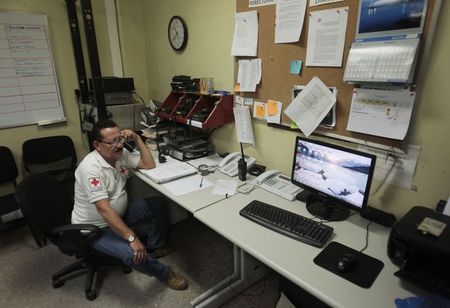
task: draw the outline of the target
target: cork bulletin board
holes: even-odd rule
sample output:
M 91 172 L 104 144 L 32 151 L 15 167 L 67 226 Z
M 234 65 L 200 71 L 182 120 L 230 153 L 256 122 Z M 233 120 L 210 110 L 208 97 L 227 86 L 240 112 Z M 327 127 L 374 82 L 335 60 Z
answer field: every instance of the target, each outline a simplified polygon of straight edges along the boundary
M 275 5 L 262 6 L 249 8 L 249 0 L 236 0 L 236 11 L 241 12 L 257 10 L 259 27 L 257 56 L 262 62 L 262 74 L 261 81 L 255 92 L 245 92 L 238 94 L 245 97 L 251 97 L 256 101 L 265 102 L 269 99 L 283 102 L 283 112 L 291 101 L 291 91 L 295 85 L 305 85 L 315 76 L 319 77 L 327 87 L 337 87 L 336 124 L 335 128 L 317 128 L 315 132 L 320 133 L 329 133 L 341 139 L 354 139 L 395 148 L 404 148 L 405 141 L 386 138 L 354 132 L 346 130 L 354 86 L 343 81 L 344 71 L 351 45 L 355 37 L 358 16 L 359 0 L 349 0 L 311 7 L 307 6 L 303 29 L 299 41 L 295 43 L 274 44 L 275 30 Z M 306 56 L 309 12 L 329 9 L 341 7 L 349 7 L 342 66 L 340 67 L 305 67 Z M 417 81 L 420 70 L 424 49 L 429 37 L 431 20 L 435 10 L 435 4 L 440 0 L 428 0 L 424 28 L 420 44 L 413 87 Z M 303 67 L 300 75 L 291 75 L 289 71 L 290 62 L 297 59 L 303 60 Z M 267 125 L 290 130 L 289 126 L 292 121 L 282 112 L 281 125 L 273 124 Z M 246 57 L 235 57 L 235 71 L 237 72 L 238 60 L 249 59 Z

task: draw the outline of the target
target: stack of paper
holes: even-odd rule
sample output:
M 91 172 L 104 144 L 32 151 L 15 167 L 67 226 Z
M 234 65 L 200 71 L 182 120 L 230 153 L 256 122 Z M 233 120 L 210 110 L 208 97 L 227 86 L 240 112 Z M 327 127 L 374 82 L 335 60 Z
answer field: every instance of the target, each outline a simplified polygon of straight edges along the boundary
M 180 127 L 175 127 L 167 126 L 159 125 L 161 126 L 156 126 L 152 127 L 148 126 L 148 127 L 142 130 L 142 136 L 146 138 L 155 139 L 169 133 L 169 131 L 183 131 L 183 127 L 179 126 Z
M 142 136 L 146 138 L 155 139 L 159 136 L 163 135 L 168 133 L 168 128 L 158 128 L 160 129 L 153 128 L 149 128 L 149 127 L 142 130 Z
M 186 176 L 193 174 L 197 172 L 196 168 L 186 163 L 182 162 L 174 163 L 165 165 L 161 165 L 153 169 L 144 170 L 142 169 L 139 171 L 156 183 L 164 183 Z
M 201 165 L 205 165 L 209 167 L 214 167 L 218 165 L 222 160 L 222 158 L 216 153 L 205 157 L 203 157 L 196 159 L 188 161 L 189 164 L 197 168 Z
M 161 147 L 166 145 L 166 143 L 162 141 L 158 141 L 159 144 L 157 144 L 157 143 L 156 139 L 146 139 L 145 141 L 145 145 L 151 150 L 157 151 L 158 149 L 158 145 Z

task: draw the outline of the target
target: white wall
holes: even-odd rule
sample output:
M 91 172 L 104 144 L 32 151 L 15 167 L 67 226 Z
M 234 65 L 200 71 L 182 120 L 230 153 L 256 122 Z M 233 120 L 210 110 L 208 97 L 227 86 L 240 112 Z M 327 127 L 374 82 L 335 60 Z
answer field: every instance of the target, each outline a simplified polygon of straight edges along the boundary
M 213 77 L 215 89 L 219 89 L 231 91 L 233 87 L 233 73 L 234 69 L 233 58 L 230 54 L 233 31 L 234 13 L 234 1 L 219 1 L 197 0 L 182 1 L 178 0 L 153 0 L 144 2 L 147 55 L 147 68 L 149 81 L 150 97 L 162 100 L 166 98 L 170 90 L 170 81 L 173 76 L 182 74 L 194 77 Z M 179 15 L 185 20 L 188 30 L 188 41 L 186 49 L 182 53 L 171 50 L 168 40 L 168 22 L 173 15 Z

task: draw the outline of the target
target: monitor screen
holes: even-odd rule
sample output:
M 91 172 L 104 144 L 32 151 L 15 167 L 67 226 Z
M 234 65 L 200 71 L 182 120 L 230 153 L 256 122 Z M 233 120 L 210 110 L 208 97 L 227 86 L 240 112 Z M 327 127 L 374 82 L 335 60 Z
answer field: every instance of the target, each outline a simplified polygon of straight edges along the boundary
M 329 220 L 344 220 L 348 215 L 350 209 L 359 211 L 364 208 L 367 204 L 370 188 L 375 166 L 376 156 L 339 146 L 301 137 L 297 137 L 295 147 L 291 179 L 292 183 L 305 189 L 305 193 L 310 194 L 307 200 L 307 209 L 314 215 Z

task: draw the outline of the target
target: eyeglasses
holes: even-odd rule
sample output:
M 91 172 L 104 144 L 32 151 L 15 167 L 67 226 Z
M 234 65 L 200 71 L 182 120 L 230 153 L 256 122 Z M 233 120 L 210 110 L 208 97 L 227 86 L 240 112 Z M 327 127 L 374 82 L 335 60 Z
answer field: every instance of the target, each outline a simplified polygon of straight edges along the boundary
M 117 138 L 116 138 L 109 142 L 101 140 L 96 140 L 96 141 L 104 143 L 110 145 L 108 146 L 116 147 L 120 144 L 122 145 L 126 143 L 126 138 L 122 136 Z

